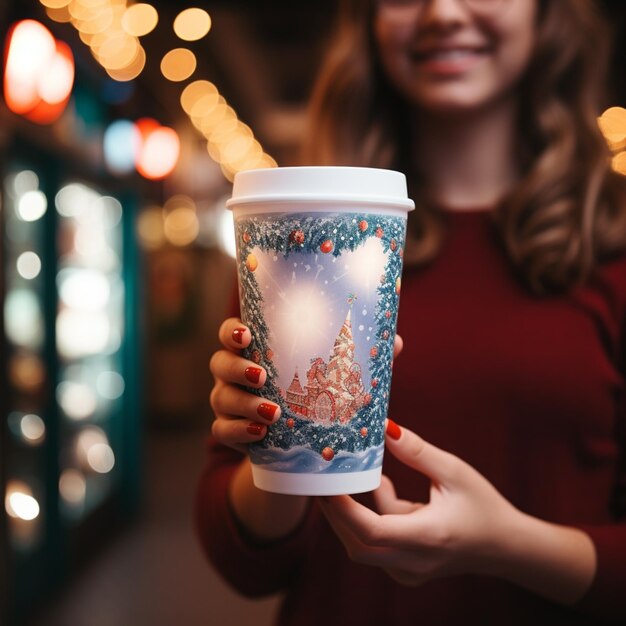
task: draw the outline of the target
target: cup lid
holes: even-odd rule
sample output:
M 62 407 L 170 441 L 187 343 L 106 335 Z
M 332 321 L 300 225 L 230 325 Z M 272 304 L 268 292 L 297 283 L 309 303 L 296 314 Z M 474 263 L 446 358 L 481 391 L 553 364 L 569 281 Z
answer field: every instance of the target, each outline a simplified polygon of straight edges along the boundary
M 384 169 L 357 167 L 331 166 L 306 166 L 304 167 L 289 167 L 269 168 L 241 171 L 235 174 L 232 197 L 226 203 L 227 207 L 258 203 L 307 202 L 362 203 L 399 208 L 409 211 L 414 209 L 414 202 L 408 198 L 405 174 L 397 171 Z

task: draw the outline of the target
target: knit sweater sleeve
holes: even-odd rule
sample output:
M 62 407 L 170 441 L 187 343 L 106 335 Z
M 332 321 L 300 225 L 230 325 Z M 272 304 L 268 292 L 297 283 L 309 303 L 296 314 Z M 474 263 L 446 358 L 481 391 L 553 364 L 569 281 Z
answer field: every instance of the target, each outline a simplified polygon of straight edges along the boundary
M 595 546 L 597 557 L 597 571 L 592 585 L 579 604 L 580 608 L 595 615 L 613 620 L 621 624 L 626 623 L 626 398 L 622 398 L 621 422 L 617 424 L 617 439 L 620 446 L 618 467 L 611 505 L 614 523 L 598 525 L 577 525 L 590 536 Z
M 620 624 L 626 623 L 626 288 L 626 261 L 621 261 L 612 268 L 612 278 L 614 298 L 614 306 L 621 311 L 616 317 L 622 320 L 621 329 L 615 331 L 622 338 L 618 343 L 621 347 L 620 354 L 615 355 L 621 372 L 621 393 L 618 399 L 619 407 L 615 433 L 619 452 L 616 474 L 610 505 L 613 523 L 598 525 L 576 525 L 590 536 L 595 546 L 597 557 L 597 571 L 592 585 L 579 604 L 580 608 L 595 615 L 613 620 Z
M 250 537 L 240 525 L 229 502 L 228 488 L 233 475 L 243 458 L 239 453 L 217 443 L 212 437 L 207 440 L 208 458 L 197 485 L 194 515 L 196 531 L 206 556 L 223 578 L 242 594 L 251 597 L 258 597 L 285 590 L 304 562 L 311 534 L 314 530 L 319 513 L 311 506 L 302 522 L 290 535 L 280 540 L 262 544 Z

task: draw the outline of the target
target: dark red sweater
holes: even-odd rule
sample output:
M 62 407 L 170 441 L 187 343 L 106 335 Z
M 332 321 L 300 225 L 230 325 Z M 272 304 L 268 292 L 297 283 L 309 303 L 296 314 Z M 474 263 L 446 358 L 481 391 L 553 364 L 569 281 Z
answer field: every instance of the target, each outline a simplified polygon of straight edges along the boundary
M 506 582 L 485 576 L 457 576 L 410 589 L 397 584 L 376 568 L 353 564 L 315 506 L 297 531 L 282 542 L 258 547 L 239 530 L 227 503 L 227 485 L 241 456 L 210 441 L 208 463 L 200 479 L 196 507 L 197 530 L 208 557 L 229 582 L 247 596 L 287 592 L 278 623 L 282 625 L 413 625 L 506 624 L 561 625 L 626 623 L 626 413 L 624 397 L 624 371 L 626 316 L 626 258 L 603 265 L 592 282 L 563 297 L 538 298 L 529 294 L 515 278 L 496 241 L 488 212 L 447 213 L 451 233 L 437 261 L 427 269 L 405 269 L 398 330 L 404 339 L 404 352 L 395 364 L 389 415 L 432 443 L 463 458 L 483 474 L 520 510 L 545 520 L 580 527 L 590 534 L 598 550 L 599 568 L 592 588 L 576 607 L 564 608 Z M 384 467 L 402 497 L 423 501 L 428 498 L 428 482 L 387 455 Z

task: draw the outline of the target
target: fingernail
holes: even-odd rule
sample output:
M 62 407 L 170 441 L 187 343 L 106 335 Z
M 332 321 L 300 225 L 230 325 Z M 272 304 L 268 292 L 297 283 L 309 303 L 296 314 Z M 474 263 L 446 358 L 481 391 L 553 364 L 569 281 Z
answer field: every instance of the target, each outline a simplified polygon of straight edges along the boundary
M 259 435 L 263 432 L 264 426 L 264 425 L 260 423 L 253 422 L 248 425 L 246 429 L 249 434 L 257 436 Z
M 387 423 L 386 432 L 392 439 L 397 440 L 401 437 L 401 430 L 399 426 L 392 420 L 388 418 Z
M 247 379 L 248 380 L 253 383 L 258 384 L 262 370 L 256 367 L 249 367 L 245 369 L 244 374 Z
M 279 406 L 267 403 L 261 403 L 257 408 L 257 412 L 260 416 L 269 421 L 273 420 L 275 414 L 278 407 Z
M 232 331 L 232 340 L 239 344 L 242 344 L 243 338 L 243 334 L 245 333 L 246 329 L 247 328 L 237 328 Z

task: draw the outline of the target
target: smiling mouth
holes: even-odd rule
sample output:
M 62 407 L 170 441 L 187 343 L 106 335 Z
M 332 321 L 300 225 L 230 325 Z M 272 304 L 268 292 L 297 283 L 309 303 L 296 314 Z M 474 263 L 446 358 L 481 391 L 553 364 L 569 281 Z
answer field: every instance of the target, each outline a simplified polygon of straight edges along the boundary
M 433 49 L 415 52 L 412 56 L 414 60 L 418 62 L 433 61 L 455 61 L 486 54 L 489 50 L 486 48 L 442 48 L 440 49 Z

